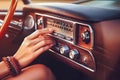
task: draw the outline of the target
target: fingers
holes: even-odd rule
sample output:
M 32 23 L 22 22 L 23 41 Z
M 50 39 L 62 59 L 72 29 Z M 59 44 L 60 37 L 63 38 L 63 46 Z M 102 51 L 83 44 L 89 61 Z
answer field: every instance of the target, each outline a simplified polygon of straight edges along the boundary
M 37 44 L 42 41 L 52 39 L 48 36 L 41 36 L 39 37 L 29 41 L 29 46 L 33 46 Z
M 47 48 L 50 48 L 50 46 L 49 45 L 54 45 L 54 42 L 50 36 L 47 36 L 47 35 L 42 36 L 42 35 L 34 39 L 31 40 L 27 39 L 24 41 L 24 45 L 26 45 L 27 48 L 28 50 L 27 50 L 30 53 L 34 54 L 35 52 L 41 51 L 41 48 L 42 48 L 42 52 L 39 52 L 40 55 L 43 51 L 45 51 Z M 44 48 L 45 46 L 49 46 L 46 48 L 45 49 Z M 44 50 L 43 49 L 44 49 Z
M 33 49 L 35 51 L 47 45 L 51 45 L 52 44 L 53 46 L 54 42 L 51 40 L 44 40 L 42 41 L 41 41 L 34 46 Z
M 52 44 L 48 45 L 46 45 L 42 47 L 35 52 L 34 56 L 38 56 L 45 51 L 47 51 L 49 49 L 54 45 Z
M 31 40 L 32 39 L 34 39 L 38 37 L 43 34 L 48 34 L 53 32 L 53 29 L 46 29 L 48 28 L 41 30 L 37 30 L 27 37 L 27 38 Z

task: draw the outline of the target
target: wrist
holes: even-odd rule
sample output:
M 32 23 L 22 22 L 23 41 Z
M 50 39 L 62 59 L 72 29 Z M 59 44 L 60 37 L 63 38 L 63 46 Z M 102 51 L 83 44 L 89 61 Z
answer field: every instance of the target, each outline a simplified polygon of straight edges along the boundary
M 4 61 L 1 61 L 0 64 L 0 70 L 1 68 L 0 75 L 0 79 L 6 76 L 10 73 L 10 69 L 9 69 Z
M 15 56 L 13 56 L 15 60 L 16 60 L 22 70 L 23 66 L 20 58 L 14 55 Z
M 3 60 L 6 65 L 8 68 L 10 72 L 9 71 L 10 75 L 18 75 L 20 73 L 21 69 L 18 62 L 17 61 L 14 57 L 10 56 L 6 57 L 3 57 Z

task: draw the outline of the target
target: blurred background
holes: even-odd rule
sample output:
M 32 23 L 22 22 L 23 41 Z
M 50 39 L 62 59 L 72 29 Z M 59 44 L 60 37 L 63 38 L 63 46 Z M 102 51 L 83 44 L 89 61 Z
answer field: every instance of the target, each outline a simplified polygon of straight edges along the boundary
M 49 2 L 61 2 L 70 3 L 76 0 L 30 0 L 35 3 L 38 2 L 36 3 L 40 2 L 38 3 Z M 8 9 L 9 5 L 11 0 L 0 0 L 0 10 L 4 9 Z M 24 6 L 22 2 L 22 0 L 19 0 L 18 4 L 17 9 L 22 9 L 23 5 Z

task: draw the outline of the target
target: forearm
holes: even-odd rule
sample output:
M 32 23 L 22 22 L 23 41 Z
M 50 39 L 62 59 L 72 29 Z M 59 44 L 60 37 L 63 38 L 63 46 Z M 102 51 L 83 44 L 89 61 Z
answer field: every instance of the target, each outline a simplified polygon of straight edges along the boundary
M 5 63 L 6 62 L 1 61 L 3 62 L 0 62 L 0 79 L 8 75 L 10 71 L 9 70 L 9 69 Z

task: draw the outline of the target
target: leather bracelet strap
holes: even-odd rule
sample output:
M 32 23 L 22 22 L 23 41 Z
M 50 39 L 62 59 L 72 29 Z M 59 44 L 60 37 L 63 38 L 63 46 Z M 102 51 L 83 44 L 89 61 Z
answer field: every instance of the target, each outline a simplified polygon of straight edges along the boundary
M 14 57 L 10 56 L 6 57 L 4 57 L 2 58 L 5 63 L 6 63 L 8 68 L 9 68 L 10 72 L 10 74 L 15 76 L 19 74 L 21 70 L 20 67 L 19 67 L 17 62 Z
M 21 70 L 21 69 L 17 61 L 14 57 L 10 56 L 9 57 L 11 61 L 10 61 L 13 66 L 15 70 L 17 76 L 20 72 Z
M 13 74 L 11 72 L 11 68 L 9 63 L 7 57 L 2 57 L 2 59 L 5 63 L 8 68 L 10 73 L 8 74 Z

